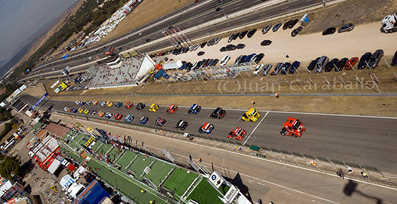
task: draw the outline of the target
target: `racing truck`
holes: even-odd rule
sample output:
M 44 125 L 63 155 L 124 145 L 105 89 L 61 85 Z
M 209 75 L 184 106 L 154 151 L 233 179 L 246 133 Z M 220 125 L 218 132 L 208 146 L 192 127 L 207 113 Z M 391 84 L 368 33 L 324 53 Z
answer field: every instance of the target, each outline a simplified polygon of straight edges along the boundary
M 201 110 L 201 106 L 196 105 L 198 104 L 193 104 L 189 110 L 188 111 L 189 114 L 198 114 Z
M 203 133 L 205 133 L 210 134 L 214 128 L 214 125 L 210 123 L 206 122 L 204 125 L 199 128 L 198 132 Z
M 240 141 L 243 140 L 244 136 L 245 138 L 246 132 L 246 131 L 240 127 L 237 127 L 237 128 L 233 130 L 228 134 L 228 138 L 231 139 L 235 139 Z
M 280 132 L 281 135 L 286 136 L 301 137 L 304 132 L 305 132 L 306 128 L 305 128 L 300 120 L 295 118 L 288 117 L 288 119 L 283 125 L 283 127 L 281 131 Z
M 221 119 L 226 115 L 226 111 L 219 107 L 217 108 L 212 112 L 214 113 L 211 113 L 210 117 L 212 118 Z
M 172 104 L 171 104 L 168 108 L 166 112 L 170 114 L 171 114 L 175 113 L 178 109 L 178 107 L 176 105 Z
M 152 112 L 156 112 L 159 108 L 159 106 L 154 103 L 149 107 L 149 111 Z
M 250 109 L 242 115 L 241 119 L 244 121 L 249 121 L 253 122 L 257 121 L 260 117 L 260 115 L 258 111 L 254 108 L 252 108 Z

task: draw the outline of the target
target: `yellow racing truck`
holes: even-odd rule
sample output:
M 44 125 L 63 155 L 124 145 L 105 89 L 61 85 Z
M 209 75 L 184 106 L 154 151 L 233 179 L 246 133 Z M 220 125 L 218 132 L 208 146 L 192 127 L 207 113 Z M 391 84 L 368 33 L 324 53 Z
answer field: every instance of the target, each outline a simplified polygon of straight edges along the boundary
M 260 115 L 258 111 L 254 108 L 252 108 L 250 109 L 242 115 L 241 119 L 244 121 L 249 121 L 253 122 L 257 121 L 260 117 Z
M 160 107 L 156 104 L 154 103 L 150 106 L 149 111 L 152 112 L 156 112 L 159 108 Z

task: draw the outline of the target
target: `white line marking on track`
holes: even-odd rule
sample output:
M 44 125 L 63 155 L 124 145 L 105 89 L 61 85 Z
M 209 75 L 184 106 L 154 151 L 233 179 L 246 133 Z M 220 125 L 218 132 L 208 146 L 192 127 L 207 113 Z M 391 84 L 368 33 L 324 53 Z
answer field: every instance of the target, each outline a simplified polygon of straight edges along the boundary
M 248 136 L 246 140 L 243 144 L 244 145 L 245 145 L 247 141 L 248 141 L 251 136 L 262 122 L 266 117 L 268 115 L 269 111 L 268 111 L 262 119 L 253 130 L 253 132 L 252 130 L 249 136 Z

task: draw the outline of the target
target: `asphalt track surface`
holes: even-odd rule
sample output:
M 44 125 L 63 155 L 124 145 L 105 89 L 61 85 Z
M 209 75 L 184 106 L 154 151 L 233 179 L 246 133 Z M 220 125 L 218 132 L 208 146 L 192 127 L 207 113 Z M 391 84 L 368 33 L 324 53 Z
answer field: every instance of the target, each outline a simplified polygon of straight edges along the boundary
M 169 25 L 180 28 L 182 31 L 200 24 L 219 18 L 225 18 L 223 12 L 216 12 L 214 8 L 218 7 L 216 0 L 209 3 L 202 2 L 200 6 L 191 11 L 183 13 L 176 18 L 172 18 L 169 20 L 164 20 L 173 15 L 177 15 L 182 9 L 156 20 L 153 24 L 159 22 L 163 22 L 155 26 L 145 29 L 146 26 L 135 30 L 132 37 L 125 37 L 132 34 L 125 34 L 116 39 L 125 39 L 113 44 L 117 51 L 121 47 L 125 49 L 129 49 L 147 43 L 146 39 L 156 40 L 164 37 L 161 31 L 168 30 Z M 298 9 L 318 4 L 317 0 L 295 1 L 286 2 L 267 9 L 265 9 L 247 14 L 241 17 L 226 20 L 221 23 L 196 30 L 186 35 L 189 39 L 193 39 L 237 27 L 257 21 L 260 19 L 265 19 L 285 13 L 291 12 Z M 63 69 L 67 66 L 73 67 L 79 65 L 83 66 L 76 68 L 72 68 L 72 72 L 85 70 L 91 66 L 91 64 L 84 65 L 82 64 L 89 62 L 88 55 L 95 59 L 95 55 L 99 55 L 101 58 L 106 57 L 102 53 L 104 49 L 104 44 L 89 49 L 89 51 L 83 53 L 75 53 L 65 60 L 57 60 L 54 64 L 50 63 L 39 70 L 33 71 L 34 75 L 28 75 L 28 77 L 47 76 L 52 76 L 59 75 L 59 71 Z M 248 1 L 244 0 L 232 0 L 226 2 L 222 5 L 222 9 L 227 15 L 262 3 L 264 2 L 261 0 Z M 171 46 L 169 39 L 165 39 L 158 43 L 146 46 L 138 50 L 140 53 L 148 52 Z M 261 31 L 259 28 L 256 34 L 262 35 Z M 143 28 L 145 31 L 140 32 Z M 85 56 L 81 58 L 77 56 Z M 141 35 L 138 33 L 144 33 Z
M 47 100 L 43 106 L 39 105 L 42 111 L 52 105 L 53 105 L 52 111 L 64 111 L 64 107 L 94 109 L 97 111 L 109 112 L 113 114 L 119 113 L 124 116 L 129 115 L 134 116 L 135 120 L 131 123 L 138 123 L 139 118 L 143 116 L 149 117 L 148 126 L 153 126 L 158 116 L 167 120 L 163 128 L 172 130 L 178 121 L 182 119 L 190 123 L 184 132 L 195 134 L 199 134 L 198 129 L 206 122 L 210 122 L 216 127 L 209 136 L 220 139 L 227 140 L 227 136 L 230 131 L 237 127 L 241 127 L 247 131 L 247 135 L 243 141 L 244 143 L 272 149 L 281 150 L 286 153 L 291 152 L 298 155 L 303 154 L 309 157 L 314 156 L 325 159 L 329 159 L 336 163 L 343 161 L 352 166 L 359 164 L 369 168 L 377 168 L 382 172 L 397 174 L 397 164 L 394 157 L 397 153 L 395 146 L 397 143 L 397 135 L 394 130 L 397 124 L 397 118 L 354 116 L 323 114 L 289 113 L 283 112 L 270 112 L 259 110 L 261 116 L 257 122 L 249 122 L 241 121 L 240 116 L 247 110 L 227 110 L 226 116 L 222 119 L 212 119 L 208 117 L 215 108 L 205 108 L 197 115 L 187 113 L 188 107 L 179 107 L 178 111 L 174 114 L 164 113 L 168 107 L 162 106 L 155 113 L 149 112 L 148 108 L 152 104 L 146 104 L 146 108 L 141 111 L 136 110 L 135 106 L 131 109 L 125 109 L 124 103 L 120 108 L 112 107 L 111 108 L 91 105 L 78 106 L 74 102 L 66 101 Z M 288 117 L 294 117 L 299 118 L 307 129 L 303 136 L 299 138 L 295 138 L 287 136 L 281 136 L 279 132 Z M 37 98 L 25 95 L 21 97 L 21 100 L 33 104 L 37 101 Z M 131 101 L 136 105 L 139 101 Z M 115 121 L 113 116 L 111 121 Z

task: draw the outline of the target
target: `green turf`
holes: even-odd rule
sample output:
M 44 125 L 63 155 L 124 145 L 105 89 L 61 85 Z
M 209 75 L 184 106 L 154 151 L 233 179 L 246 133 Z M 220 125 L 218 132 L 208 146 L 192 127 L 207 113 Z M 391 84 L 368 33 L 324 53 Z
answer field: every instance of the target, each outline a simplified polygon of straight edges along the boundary
M 93 159 L 86 163 L 92 172 L 93 172 L 103 179 L 108 183 L 114 187 L 115 187 L 129 198 L 134 200 L 134 202 L 139 203 L 149 203 L 149 199 L 155 201 L 155 204 L 165 204 L 170 203 L 163 200 L 156 196 L 156 192 L 155 191 L 136 181 L 131 178 L 120 173 L 110 167 L 103 164 L 104 163 L 99 163 Z M 141 189 L 145 190 L 145 193 L 141 193 Z
M 65 152 L 63 153 L 65 154 L 77 161 L 80 162 L 84 160 L 82 157 L 80 157 L 74 152 L 68 149 L 63 147 L 64 146 L 59 146 L 61 147 L 61 151 Z
M 207 178 L 203 178 L 202 180 L 188 197 L 187 200 L 189 200 L 191 199 L 201 204 L 223 204 L 223 202 L 217 197 L 219 196 L 223 196 L 217 192 L 207 180 Z
M 153 166 L 151 168 L 151 172 L 150 170 L 149 174 L 145 175 L 145 177 L 150 179 L 157 187 L 160 183 L 165 177 L 169 172 L 170 170 L 174 168 L 175 167 L 171 165 L 164 162 L 155 162 Z
M 141 180 L 140 176 L 141 176 L 144 170 L 154 159 L 153 159 L 149 157 L 145 157 L 144 155 L 140 155 L 133 164 L 128 167 L 128 169 L 132 170 L 135 174 L 135 178 L 139 180 Z
M 104 144 L 100 141 L 99 140 L 95 141 L 95 143 L 91 146 L 91 150 L 96 151 L 99 147 L 101 144 Z
M 104 144 L 102 145 L 98 148 L 99 149 L 93 150 L 98 154 L 100 154 L 105 155 L 108 151 L 109 149 L 113 147 L 111 144 Z
M 186 191 L 189 186 L 194 180 L 194 179 L 198 177 L 198 175 L 192 172 L 188 173 L 186 170 L 177 168 L 166 182 L 164 183 L 163 187 L 170 190 L 175 192 L 176 195 L 181 196 Z
M 123 155 L 116 163 L 121 166 L 121 169 L 120 170 L 124 172 L 128 172 L 128 168 L 127 170 L 126 168 L 130 163 L 136 156 L 137 154 L 131 151 L 126 151 Z

